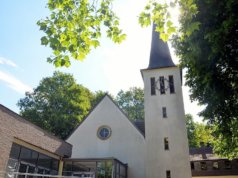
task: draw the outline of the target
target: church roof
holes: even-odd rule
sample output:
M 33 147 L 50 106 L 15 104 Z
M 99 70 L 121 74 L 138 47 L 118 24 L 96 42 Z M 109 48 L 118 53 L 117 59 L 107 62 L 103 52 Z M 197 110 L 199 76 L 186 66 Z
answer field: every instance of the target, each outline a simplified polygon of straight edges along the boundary
M 172 60 L 170 53 L 169 48 L 167 43 L 160 39 L 160 35 L 159 33 L 155 31 L 156 26 L 157 25 L 153 24 L 152 37 L 151 45 L 150 58 L 149 65 L 147 69 L 152 69 L 168 67 L 174 67 L 175 65 Z
M 139 131 L 140 129 L 140 131 L 145 137 L 145 124 L 144 120 L 137 120 L 133 121 L 133 122 L 135 126 L 136 126 Z

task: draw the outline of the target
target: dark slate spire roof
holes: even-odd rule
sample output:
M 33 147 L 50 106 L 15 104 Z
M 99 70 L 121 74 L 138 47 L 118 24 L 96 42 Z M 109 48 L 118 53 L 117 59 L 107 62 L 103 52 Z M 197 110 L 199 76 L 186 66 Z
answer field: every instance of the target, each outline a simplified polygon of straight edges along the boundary
M 149 64 L 148 69 L 162 68 L 167 67 L 171 67 L 175 66 L 175 65 L 172 60 L 168 46 L 168 44 L 161 40 L 158 32 L 155 32 L 156 25 L 154 23 L 153 25 L 152 36 L 151 49 L 150 56 L 150 60 Z

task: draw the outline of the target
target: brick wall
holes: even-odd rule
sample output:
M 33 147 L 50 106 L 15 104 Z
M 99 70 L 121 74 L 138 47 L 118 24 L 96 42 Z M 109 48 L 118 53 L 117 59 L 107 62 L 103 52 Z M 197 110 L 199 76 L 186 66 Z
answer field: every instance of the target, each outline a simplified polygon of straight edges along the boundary
M 23 141 L 39 148 L 55 154 L 61 157 L 65 156 L 70 157 L 71 155 L 72 146 L 68 143 L 62 140 L 61 140 L 42 129 L 33 124 L 28 121 L 27 121 L 12 111 L 5 107 L 1 105 L 0 106 L 0 172 L 5 170 L 9 156 L 12 144 L 15 139 L 23 140 Z

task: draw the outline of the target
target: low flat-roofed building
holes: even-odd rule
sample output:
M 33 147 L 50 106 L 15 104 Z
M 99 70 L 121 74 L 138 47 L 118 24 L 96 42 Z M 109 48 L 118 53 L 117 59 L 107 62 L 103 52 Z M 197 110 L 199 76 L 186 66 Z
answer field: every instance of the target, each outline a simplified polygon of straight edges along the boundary
M 0 104 L 0 148 L 1 152 L 0 157 L 0 177 L 4 177 L 5 173 L 10 171 L 13 172 L 22 172 L 48 174 L 60 174 L 62 170 L 63 164 L 63 160 L 61 159 L 71 157 L 72 145 L 60 139 L 37 126 L 26 120 L 14 112 L 10 110 L 4 106 Z
M 213 153 L 213 149 L 210 147 L 202 147 L 200 148 L 190 148 L 190 160 L 192 175 L 193 178 L 219 178 L 238 178 L 238 159 L 228 160 L 227 158 L 223 158 L 219 157 Z

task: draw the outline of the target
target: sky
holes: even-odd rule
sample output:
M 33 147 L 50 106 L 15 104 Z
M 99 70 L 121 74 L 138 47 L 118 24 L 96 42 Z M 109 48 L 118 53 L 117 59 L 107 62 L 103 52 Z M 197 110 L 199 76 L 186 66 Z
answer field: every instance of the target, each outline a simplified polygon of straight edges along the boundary
M 151 27 L 147 28 L 141 28 L 138 23 L 138 14 L 142 11 L 146 1 L 144 0 L 131 1 L 125 0 L 115 0 L 113 7 L 120 19 L 120 23 L 123 30 L 127 35 L 127 39 L 123 43 L 119 45 L 112 42 L 104 36 L 101 41 L 101 46 L 91 52 L 83 62 L 77 61 L 73 61 L 71 67 L 67 68 L 56 68 L 51 64 L 46 62 L 46 58 L 50 56 L 51 52 L 51 48 L 40 45 L 40 38 L 44 35 L 36 24 L 37 21 L 46 17 L 50 13 L 46 7 L 47 0 L 39 0 L 35 1 L 29 0 L 1 0 L 0 3 L 0 103 L 15 112 L 19 113 L 19 109 L 16 103 L 25 96 L 26 91 L 30 92 L 37 87 L 41 79 L 52 75 L 55 70 L 72 74 L 78 83 L 88 88 L 92 91 L 96 91 L 100 90 L 109 92 L 115 96 L 120 90 L 127 90 L 131 87 L 143 87 L 143 83 L 140 70 L 148 67 L 149 60 L 151 37 Z M 192 114 L 196 121 L 201 121 L 197 114 L 204 107 L 198 106 L 196 102 L 191 103 L 189 99 L 189 88 L 183 85 L 183 94 L 184 98 L 185 112 Z M 173 60 L 177 65 L 179 60 L 173 53 L 173 48 L 171 51 Z M 171 15 L 176 17 L 176 14 Z

